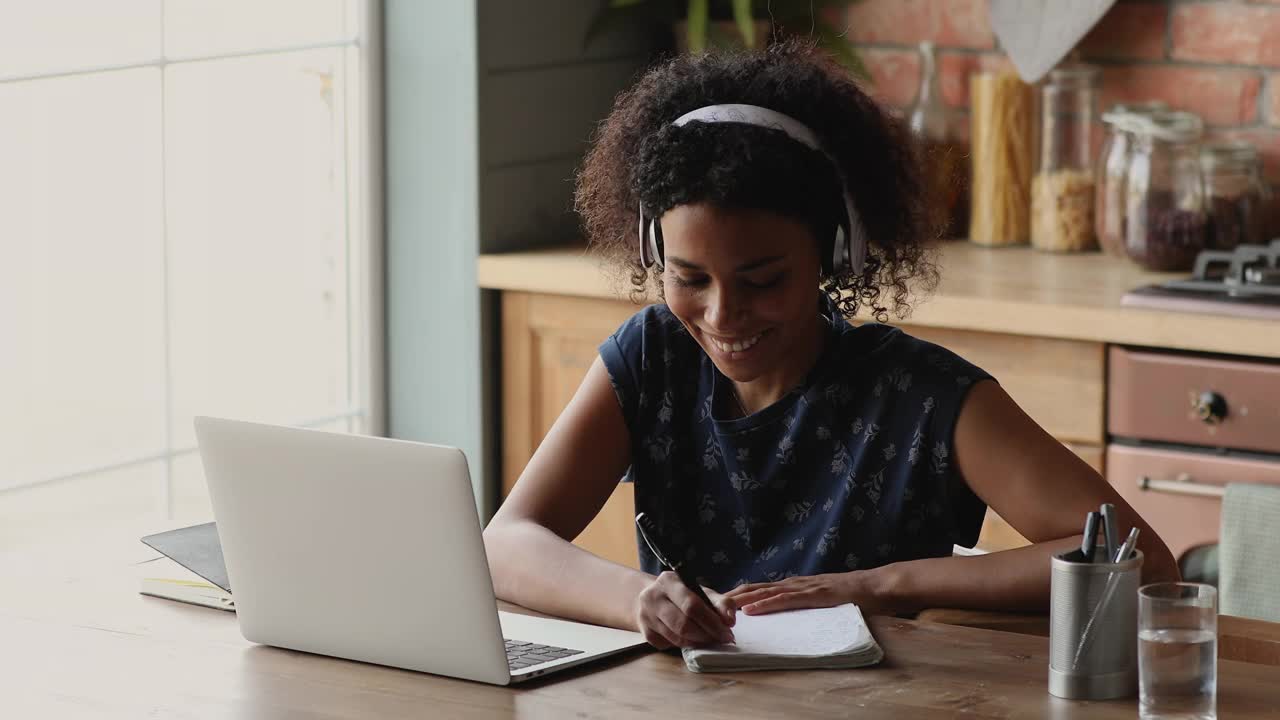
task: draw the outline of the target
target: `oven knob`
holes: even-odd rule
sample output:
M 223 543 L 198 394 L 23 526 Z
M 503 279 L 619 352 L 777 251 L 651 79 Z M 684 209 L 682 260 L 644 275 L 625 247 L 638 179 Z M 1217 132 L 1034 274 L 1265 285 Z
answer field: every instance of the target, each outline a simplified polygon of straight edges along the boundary
M 1218 393 L 1211 391 L 1205 391 L 1196 396 L 1192 397 L 1192 408 L 1194 415 L 1207 424 L 1216 424 L 1221 422 L 1225 419 L 1228 410 L 1225 398 Z

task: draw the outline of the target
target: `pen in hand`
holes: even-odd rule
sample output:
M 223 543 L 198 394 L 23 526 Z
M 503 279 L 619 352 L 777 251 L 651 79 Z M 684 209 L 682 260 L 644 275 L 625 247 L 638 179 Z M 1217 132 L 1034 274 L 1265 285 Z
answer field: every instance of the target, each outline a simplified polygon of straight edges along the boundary
M 701 586 L 688 570 L 683 561 L 675 561 L 674 556 L 662 547 L 661 537 L 653 520 L 641 512 L 636 515 L 636 523 L 642 537 L 651 551 L 661 564 L 675 573 L 686 587 L 711 608 L 719 612 Z

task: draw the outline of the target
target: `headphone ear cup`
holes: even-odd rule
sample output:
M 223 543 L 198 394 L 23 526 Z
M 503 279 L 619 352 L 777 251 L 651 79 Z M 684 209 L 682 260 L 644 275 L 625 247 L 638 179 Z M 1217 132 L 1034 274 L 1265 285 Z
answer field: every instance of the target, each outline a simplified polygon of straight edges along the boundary
M 664 248 L 661 227 L 656 218 L 649 220 L 649 230 L 648 234 L 649 244 L 649 254 L 653 261 L 659 269 L 663 269 L 664 265 Z
M 846 230 L 843 224 L 838 224 L 836 228 L 832 256 L 827 263 L 827 275 L 833 275 L 843 273 L 848 269 L 847 236 Z
M 652 266 L 654 259 L 651 250 L 651 241 L 646 230 L 646 219 L 642 208 L 639 213 L 638 230 L 638 236 L 639 254 L 641 265 L 646 268 Z

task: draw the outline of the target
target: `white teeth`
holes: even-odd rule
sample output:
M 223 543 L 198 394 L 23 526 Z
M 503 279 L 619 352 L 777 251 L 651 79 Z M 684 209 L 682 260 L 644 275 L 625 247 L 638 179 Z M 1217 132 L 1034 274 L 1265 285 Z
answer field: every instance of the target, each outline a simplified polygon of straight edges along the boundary
M 732 343 L 725 343 L 713 338 L 711 340 L 713 345 L 722 352 L 728 353 L 731 352 L 742 352 L 752 347 L 758 342 L 762 335 L 762 333 L 754 336 L 746 340 Z

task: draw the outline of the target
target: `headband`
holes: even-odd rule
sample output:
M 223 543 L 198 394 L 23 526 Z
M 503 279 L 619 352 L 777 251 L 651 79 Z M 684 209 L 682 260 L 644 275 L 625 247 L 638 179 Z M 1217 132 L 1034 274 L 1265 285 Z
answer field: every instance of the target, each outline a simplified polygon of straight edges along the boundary
M 721 104 L 701 107 L 686 113 L 671 123 L 676 126 L 683 126 L 689 122 L 724 123 L 737 123 L 779 130 L 794 140 L 812 149 L 823 153 L 833 165 L 842 184 L 842 193 L 847 219 L 847 243 L 838 237 L 835 245 L 833 267 L 838 269 L 844 263 L 855 273 L 861 272 L 865 262 L 867 243 L 866 231 L 856 210 L 839 165 L 831 155 L 825 150 L 812 130 L 792 117 L 768 108 L 746 104 Z

